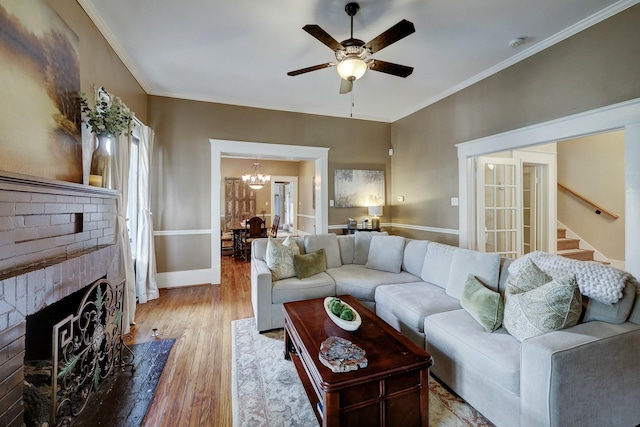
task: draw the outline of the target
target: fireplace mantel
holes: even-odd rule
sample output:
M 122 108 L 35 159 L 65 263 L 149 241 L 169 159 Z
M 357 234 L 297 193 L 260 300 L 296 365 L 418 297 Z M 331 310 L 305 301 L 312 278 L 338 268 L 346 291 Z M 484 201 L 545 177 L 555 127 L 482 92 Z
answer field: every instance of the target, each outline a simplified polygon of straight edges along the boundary
M 24 355 L 24 341 L 26 317 L 103 277 L 116 281 L 120 270 L 115 242 L 116 204 L 119 191 L 4 172 L 0 172 L 0 426 L 23 426 L 22 391 Z

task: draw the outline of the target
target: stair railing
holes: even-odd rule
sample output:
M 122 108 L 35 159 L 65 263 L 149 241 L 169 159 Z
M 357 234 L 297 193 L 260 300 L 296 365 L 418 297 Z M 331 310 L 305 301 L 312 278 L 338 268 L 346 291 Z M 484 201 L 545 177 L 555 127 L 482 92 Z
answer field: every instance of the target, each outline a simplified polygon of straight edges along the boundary
M 595 212 L 598 216 L 603 213 L 609 216 L 614 219 L 618 219 L 620 216 L 607 210 L 594 202 L 583 195 L 573 190 L 558 182 L 558 187 L 562 189 L 591 206 L 595 208 Z

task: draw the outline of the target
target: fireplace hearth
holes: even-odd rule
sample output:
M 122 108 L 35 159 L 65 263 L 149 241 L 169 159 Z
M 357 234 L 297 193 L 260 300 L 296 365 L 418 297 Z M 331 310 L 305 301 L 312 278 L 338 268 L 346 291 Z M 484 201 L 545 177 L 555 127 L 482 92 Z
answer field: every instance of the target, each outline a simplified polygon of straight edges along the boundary
M 26 351 L 27 318 L 105 277 L 113 283 L 120 283 L 120 255 L 115 244 L 115 227 L 117 191 L 63 182 L 46 180 L 14 174 L 3 173 L 0 177 L 0 426 L 20 427 L 24 424 L 23 403 L 24 364 Z

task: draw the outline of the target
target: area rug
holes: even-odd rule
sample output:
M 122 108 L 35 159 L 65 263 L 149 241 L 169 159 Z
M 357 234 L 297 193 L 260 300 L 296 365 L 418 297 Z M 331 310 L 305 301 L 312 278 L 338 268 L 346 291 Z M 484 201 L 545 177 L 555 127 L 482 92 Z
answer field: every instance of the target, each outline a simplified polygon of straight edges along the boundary
M 254 318 L 232 321 L 232 359 L 233 427 L 261 426 L 276 427 L 289 426 L 294 427 L 319 426 L 293 363 L 284 359 L 283 329 L 260 334 L 256 331 Z M 433 376 L 430 382 L 430 427 L 466 427 L 470 426 L 489 427 L 494 426 L 476 410 L 442 386 Z
M 114 375 L 106 380 L 81 414 L 72 422 L 72 426 L 103 426 L 136 427 L 142 425 L 150 404 L 155 394 L 156 388 L 167 361 L 175 339 L 166 339 L 132 345 L 131 349 L 134 355 L 134 369 L 127 367 L 123 369 L 118 369 Z

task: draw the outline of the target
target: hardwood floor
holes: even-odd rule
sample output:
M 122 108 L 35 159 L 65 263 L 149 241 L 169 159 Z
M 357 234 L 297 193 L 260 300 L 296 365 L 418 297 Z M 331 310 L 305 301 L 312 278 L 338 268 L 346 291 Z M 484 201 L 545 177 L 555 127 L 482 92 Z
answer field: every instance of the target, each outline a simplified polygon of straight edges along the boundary
M 231 320 L 252 317 L 250 278 L 250 263 L 223 255 L 221 265 L 221 284 L 161 290 L 159 299 L 137 305 L 136 324 L 132 328 L 130 344 L 154 340 L 152 328 L 156 328 L 161 338 L 177 338 L 157 388 L 156 393 L 145 420 L 144 426 L 182 426 L 221 426 L 232 426 L 231 373 Z

